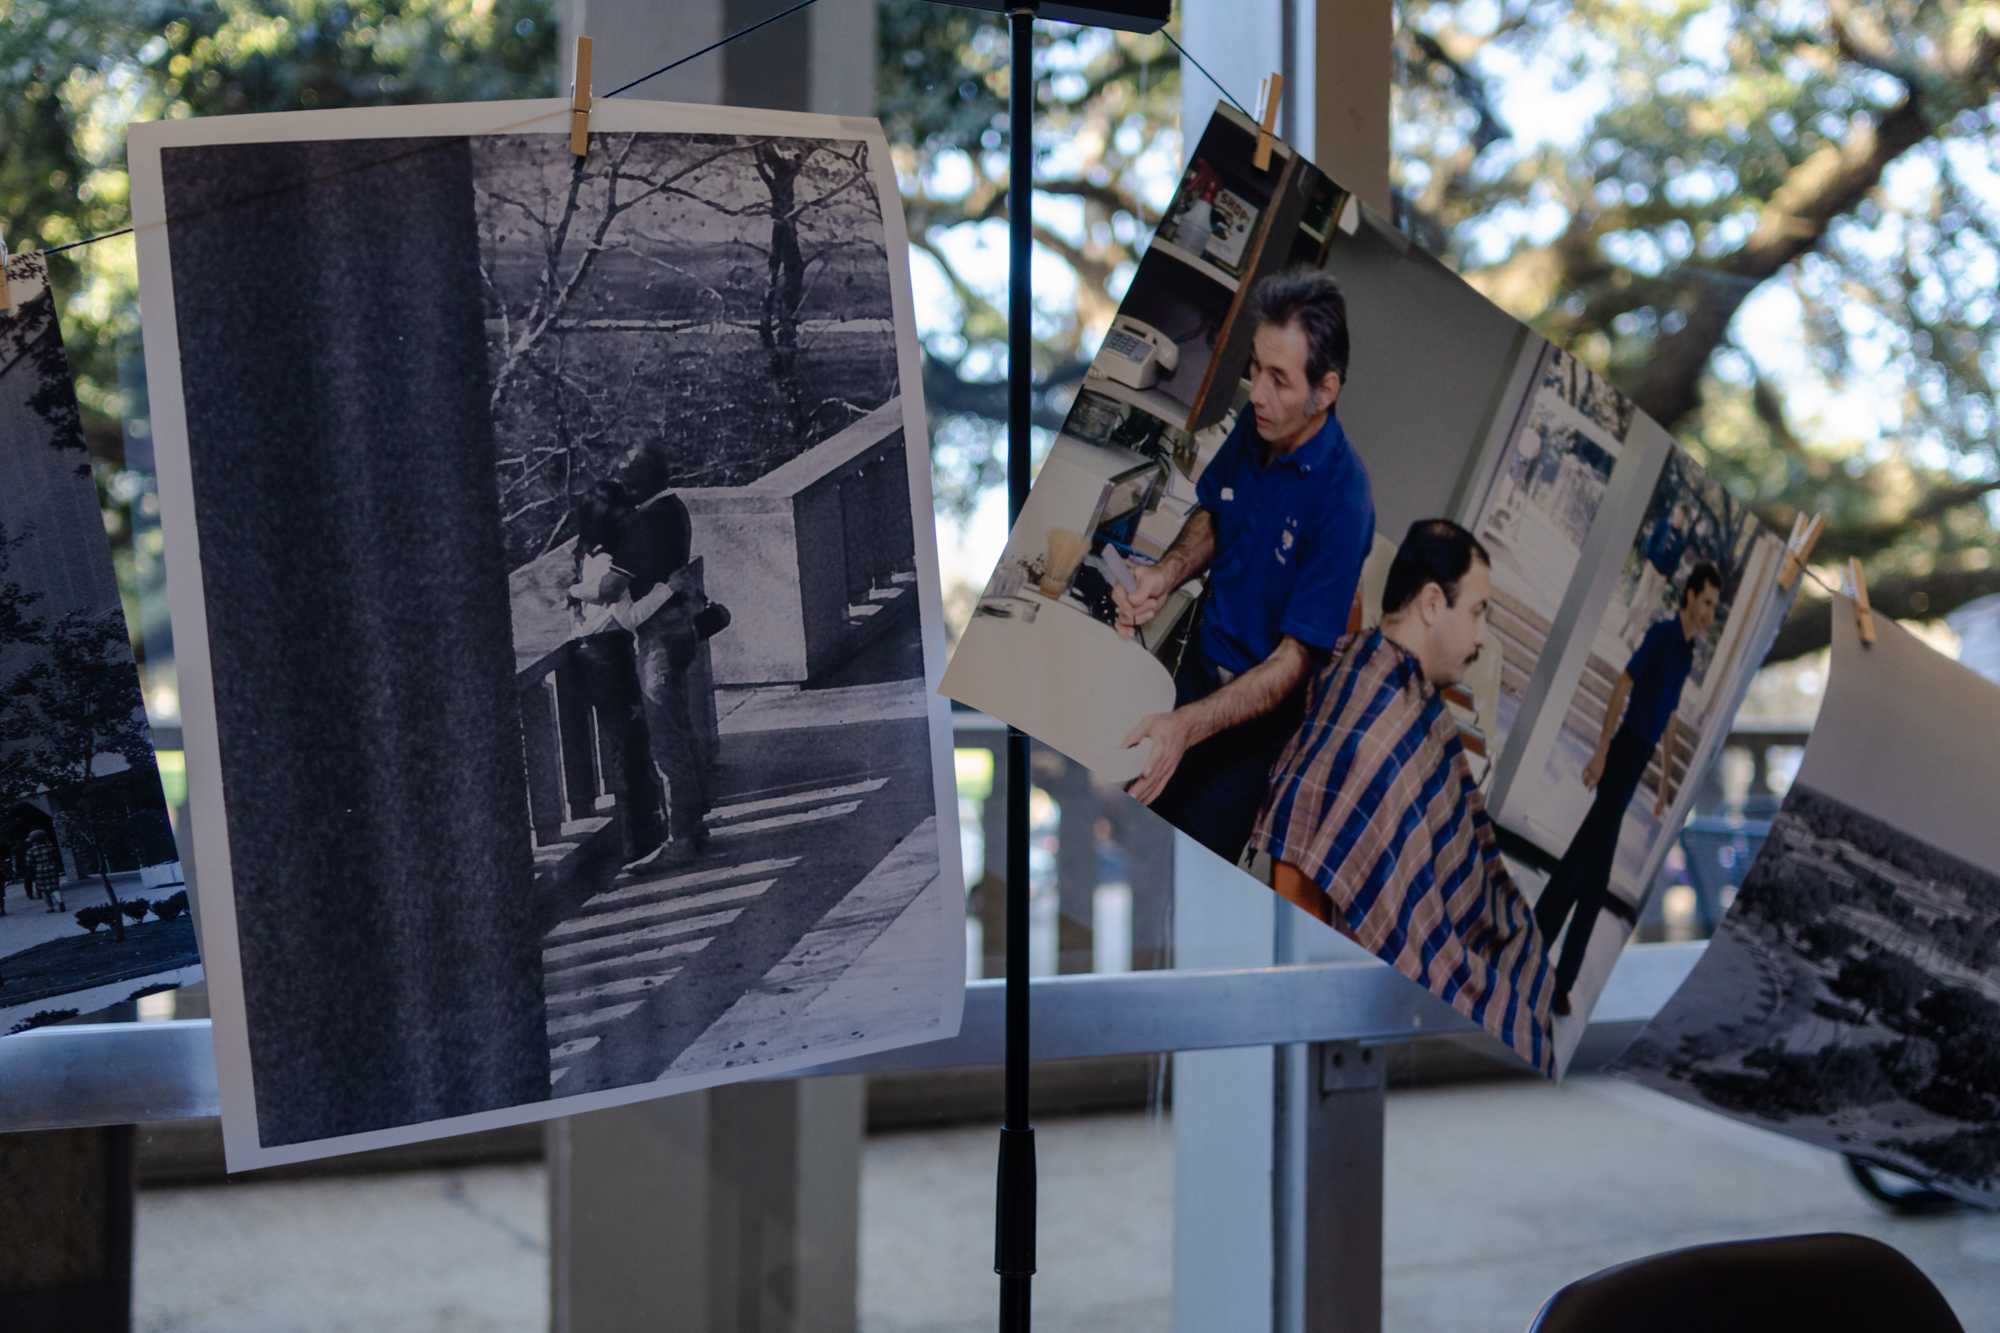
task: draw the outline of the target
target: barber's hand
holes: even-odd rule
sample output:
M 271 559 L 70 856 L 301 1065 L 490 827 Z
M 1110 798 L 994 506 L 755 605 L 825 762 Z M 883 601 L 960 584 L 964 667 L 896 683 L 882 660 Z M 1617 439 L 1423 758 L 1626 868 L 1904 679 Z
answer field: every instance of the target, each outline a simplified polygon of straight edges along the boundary
M 1587 790 L 1595 790 L 1602 778 L 1606 762 L 1605 756 L 1601 753 L 1596 753 L 1586 764 L 1582 772 L 1582 782 Z
M 1166 575 L 1155 567 L 1146 566 L 1133 569 L 1135 587 L 1130 593 L 1121 586 L 1113 585 L 1113 599 L 1118 612 L 1117 627 L 1120 633 L 1129 637 L 1156 615 L 1173 589 Z
M 1131 749 L 1147 738 L 1152 740 L 1152 749 L 1143 772 L 1126 787 L 1127 792 L 1142 804 L 1150 805 L 1164 790 L 1173 776 L 1191 741 L 1190 729 L 1185 714 L 1177 711 L 1150 714 L 1141 719 L 1123 741 L 1124 748 Z

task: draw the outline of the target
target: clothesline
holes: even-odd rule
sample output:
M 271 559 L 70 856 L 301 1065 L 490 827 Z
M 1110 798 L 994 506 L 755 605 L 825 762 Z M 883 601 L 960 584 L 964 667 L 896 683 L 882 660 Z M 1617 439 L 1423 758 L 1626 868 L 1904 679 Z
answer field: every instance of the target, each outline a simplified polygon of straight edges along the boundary
M 750 35 L 767 26 L 813 6 L 819 0 L 800 0 L 791 7 L 736 30 L 709 44 L 675 59 L 606 93 L 597 96 L 603 98 L 615 97 L 683 65 Z M 23 257 L 35 255 L 48 256 L 136 234 L 140 230 L 164 225 L 164 220 L 158 223 L 134 224 L 103 234 L 23 253 Z M 555 118 L 549 112 L 498 127 L 493 133 L 504 133 Z
M 812 7 L 819 0 L 800 0 L 797 4 L 745 26 L 636 78 L 601 96 L 615 97 L 683 65 L 746 37 L 763 28 Z M 1253 113 L 1164 27 L 1161 34 L 1179 55 L 1211 84 L 1218 93 L 1246 115 Z M 91 237 L 24 253 L 51 255 L 136 234 L 140 226 L 130 226 Z M 1831 597 L 1843 592 L 1830 584 L 1808 565 L 1801 565 L 1802 573 Z M 501 127 L 495 133 L 503 133 L 553 118 L 550 114 L 543 114 Z M 164 225 L 164 221 L 145 224 L 146 228 Z
M 813 6 L 819 0 L 801 0 L 792 6 L 741 28 L 598 96 L 602 98 L 615 97 L 701 57 L 731 44 L 773 24 Z M 134 224 L 112 231 L 58 245 L 22 252 L 23 256 L 39 255 L 48 256 L 132 235 L 164 224 L 164 220 L 158 223 Z M 1167 31 L 1162 29 L 1162 34 L 1178 53 L 1212 84 L 1220 94 L 1241 110 L 1244 106 Z M 495 133 L 505 133 L 553 118 L 548 113 L 496 128 Z

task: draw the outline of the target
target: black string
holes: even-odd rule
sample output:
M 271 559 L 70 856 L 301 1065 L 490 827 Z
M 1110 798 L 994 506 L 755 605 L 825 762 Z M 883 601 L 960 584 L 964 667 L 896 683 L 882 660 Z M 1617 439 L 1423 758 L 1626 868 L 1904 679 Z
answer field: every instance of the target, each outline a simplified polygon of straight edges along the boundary
M 1220 93 L 1247 116 L 1254 116 L 1247 107 L 1230 93 L 1226 88 L 1181 45 L 1171 32 L 1163 28 L 1161 33 L 1180 55 L 1213 84 Z
M 814 5 L 819 0 L 801 0 L 797 4 L 726 35 L 722 38 L 601 95 L 606 98 L 617 96 L 639 85 Z M 1162 34 L 1173 48 L 1228 100 L 1247 116 L 1253 114 L 1167 30 L 1161 29 Z M 127 227 L 108 233 L 42 249 L 37 253 L 51 255 L 134 234 L 134 227 Z
M 638 85 L 721 47 L 736 41 L 762 28 L 816 4 L 818 0 L 802 0 L 790 8 L 733 32 L 706 46 L 625 84 L 602 96 L 609 97 L 616 96 Z
M 132 234 L 135 230 L 129 226 L 120 230 L 81 240 L 42 249 L 39 253 L 46 255 L 57 254 L 65 251 Z
M 800 0 L 800 3 L 726 35 L 720 39 L 626 83 L 608 93 L 600 94 L 601 98 L 615 97 L 641 84 L 742 38 L 762 28 L 812 6 L 818 0 Z M 136 228 L 128 226 L 115 231 L 30 252 L 48 256 L 134 234 Z M 404 156 L 424 152 L 426 148 L 419 148 Z M 363 164 L 372 168 L 382 163 Z M 522 126 L 535 121 L 523 121 Z M 0 261 L 7 257 L 0 254 Z

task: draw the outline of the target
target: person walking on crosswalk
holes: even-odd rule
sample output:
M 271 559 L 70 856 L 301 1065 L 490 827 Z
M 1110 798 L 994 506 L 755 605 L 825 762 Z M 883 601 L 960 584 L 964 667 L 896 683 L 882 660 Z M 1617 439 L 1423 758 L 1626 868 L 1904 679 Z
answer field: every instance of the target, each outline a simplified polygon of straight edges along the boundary
M 29 835 L 26 842 L 30 883 L 36 893 L 46 901 L 48 911 L 60 913 L 66 910 L 61 890 L 61 861 L 53 840 L 45 829 L 36 828 Z

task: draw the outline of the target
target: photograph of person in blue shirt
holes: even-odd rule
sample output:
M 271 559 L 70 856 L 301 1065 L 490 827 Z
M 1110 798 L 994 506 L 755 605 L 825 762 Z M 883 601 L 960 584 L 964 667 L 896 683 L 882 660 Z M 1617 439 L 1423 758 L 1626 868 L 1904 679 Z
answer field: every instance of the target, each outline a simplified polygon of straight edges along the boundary
M 1704 560 L 1693 567 L 1682 588 L 1679 611 L 1652 624 L 1612 689 L 1596 750 L 1582 771 L 1583 786 L 1595 790 L 1595 799 L 1535 905 L 1537 923 L 1550 948 L 1567 920 L 1568 928 L 1557 967 L 1553 1012 L 1560 1017 L 1570 1013 L 1569 993 L 1581 969 L 1598 916 L 1605 907 L 1624 818 L 1653 755 L 1666 734 L 1694 661 L 1694 648 L 1715 623 L 1723 582 L 1717 565 Z M 1653 813 L 1663 819 L 1670 805 L 1669 785 L 1664 770 Z
M 1693 539 L 1690 505 L 1679 500 L 1668 513 L 1657 518 L 1642 545 L 1637 591 L 1630 600 L 1626 634 L 1628 640 L 1643 633 L 1658 616 L 1663 595 L 1676 575 Z
M 1344 297 L 1330 274 L 1297 268 L 1265 278 L 1252 292 L 1248 308 L 1253 325 L 1249 407 L 1196 482 L 1197 507 L 1157 564 L 1136 570 L 1135 587 L 1114 591 L 1120 631 L 1129 634 L 1152 620 L 1176 588 L 1205 573 L 1206 587 L 1195 628 L 1175 672 L 1176 707 L 1143 717 L 1124 740 L 1128 748 L 1152 741 L 1145 769 L 1127 790 L 1185 833 L 1233 863 L 1246 844 L 1276 756 L 1298 726 L 1303 684 L 1344 633 L 1376 524 L 1369 480 L 1334 413 L 1347 378 L 1350 342 Z

